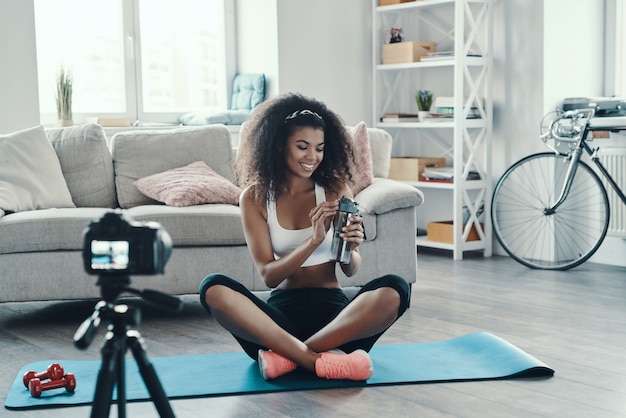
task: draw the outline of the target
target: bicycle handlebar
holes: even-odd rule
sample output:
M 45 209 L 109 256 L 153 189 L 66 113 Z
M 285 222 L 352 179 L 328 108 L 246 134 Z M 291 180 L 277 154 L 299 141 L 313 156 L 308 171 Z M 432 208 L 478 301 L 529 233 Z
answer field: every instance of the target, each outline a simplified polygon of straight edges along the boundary
M 583 132 L 585 127 L 594 114 L 594 109 L 576 109 L 560 113 L 550 124 L 549 129 L 540 136 L 545 143 L 548 139 L 553 139 L 566 142 L 573 142 L 577 141 Z

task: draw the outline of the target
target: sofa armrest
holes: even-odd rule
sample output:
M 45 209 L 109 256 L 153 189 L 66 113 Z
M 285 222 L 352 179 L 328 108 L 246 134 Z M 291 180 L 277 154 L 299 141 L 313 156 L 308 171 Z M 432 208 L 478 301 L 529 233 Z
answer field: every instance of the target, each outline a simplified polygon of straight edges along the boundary
M 370 213 L 381 214 L 400 208 L 420 206 L 423 202 L 423 193 L 418 189 L 408 184 L 394 180 L 383 178 L 374 178 L 374 182 L 359 193 L 354 199 L 360 204 L 358 205 Z

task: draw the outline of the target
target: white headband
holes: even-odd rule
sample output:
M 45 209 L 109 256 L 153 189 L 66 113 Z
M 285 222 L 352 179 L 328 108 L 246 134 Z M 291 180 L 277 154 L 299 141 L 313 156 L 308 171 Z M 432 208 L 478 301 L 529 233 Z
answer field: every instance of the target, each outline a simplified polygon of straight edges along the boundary
M 293 119 L 302 115 L 312 115 L 323 121 L 323 118 L 317 113 L 313 111 L 306 109 L 302 110 L 296 111 L 286 117 L 285 120 L 286 121 Z

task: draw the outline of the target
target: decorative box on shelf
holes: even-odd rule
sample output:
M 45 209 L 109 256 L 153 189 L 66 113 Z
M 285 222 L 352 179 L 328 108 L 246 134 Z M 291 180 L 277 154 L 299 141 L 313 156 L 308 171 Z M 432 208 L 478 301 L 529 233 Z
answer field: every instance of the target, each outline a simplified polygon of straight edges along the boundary
M 404 3 L 417 1 L 415 0 L 379 0 L 379 6 L 383 6 Z
M 453 221 L 441 221 L 439 222 L 429 222 L 427 225 L 427 239 L 431 241 L 447 243 L 453 243 Z M 479 235 L 474 224 L 472 226 L 468 235 L 466 241 L 476 241 L 480 239 Z M 480 226 L 483 226 L 482 222 Z
M 428 41 L 407 41 L 405 42 L 388 43 L 382 45 L 382 64 L 389 64 L 406 63 L 419 62 L 421 57 L 426 55 L 427 53 L 436 51 L 436 42 Z
M 423 172 L 428 167 L 444 167 L 446 164 L 445 158 L 423 157 L 392 157 L 390 167 L 388 178 L 396 180 L 409 181 L 424 181 Z

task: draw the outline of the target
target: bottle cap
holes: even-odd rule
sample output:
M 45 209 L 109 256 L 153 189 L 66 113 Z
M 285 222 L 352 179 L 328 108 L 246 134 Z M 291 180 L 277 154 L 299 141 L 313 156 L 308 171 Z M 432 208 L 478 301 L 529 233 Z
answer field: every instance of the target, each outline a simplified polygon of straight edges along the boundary
M 344 212 L 355 214 L 358 213 L 359 209 L 358 202 L 355 201 L 348 197 L 344 195 L 339 201 L 339 211 Z

